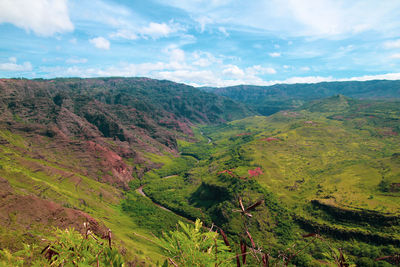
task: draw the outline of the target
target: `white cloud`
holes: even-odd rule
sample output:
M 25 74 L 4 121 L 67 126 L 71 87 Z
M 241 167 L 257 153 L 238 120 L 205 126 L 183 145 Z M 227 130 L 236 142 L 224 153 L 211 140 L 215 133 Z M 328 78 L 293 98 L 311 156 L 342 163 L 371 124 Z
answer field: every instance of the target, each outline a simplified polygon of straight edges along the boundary
M 14 57 L 10 57 L 8 62 L 4 63 L 0 63 L 0 70 L 3 71 L 30 71 L 32 70 L 32 66 L 30 62 L 25 62 L 22 64 L 17 64 L 17 59 Z
M 206 67 L 211 65 L 212 64 L 209 59 L 205 58 L 200 58 L 198 59 L 191 64 L 202 67 Z
M 131 25 L 131 21 L 140 19 L 139 15 L 133 13 L 131 9 L 119 4 L 114 1 L 113 2 L 104 0 L 69 0 L 68 4 L 73 12 L 71 14 L 72 18 L 80 23 L 89 24 L 93 24 L 98 27 L 100 25 L 104 27 L 110 26 L 114 28 L 125 27 L 123 26 Z
M 209 66 L 213 64 L 222 64 L 223 60 L 220 58 L 215 57 L 215 56 L 208 52 L 201 51 L 197 51 L 192 53 L 192 60 L 191 64 L 197 66 L 201 67 L 205 67 Z
M 275 74 L 277 73 L 275 69 L 270 67 L 263 67 L 259 65 L 254 65 L 254 66 L 247 68 L 246 69 L 246 73 L 249 75 L 258 75 L 271 74 Z
M 122 38 L 130 40 L 134 40 L 140 38 L 146 39 L 150 38 L 156 40 L 156 39 L 168 37 L 173 34 L 182 31 L 187 31 L 181 24 L 175 23 L 172 20 L 167 23 L 159 23 L 151 22 L 144 26 L 125 25 L 116 32 L 110 34 L 110 38 Z
M 77 44 L 77 39 L 75 38 L 73 38 L 68 41 L 72 44 Z
M 325 82 L 334 81 L 333 77 L 329 76 L 328 77 L 316 76 L 308 76 L 304 77 L 293 77 L 280 81 L 271 81 L 270 84 L 282 84 L 282 83 L 286 84 L 305 83 L 314 83 Z
M 249 67 L 244 70 L 235 65 L 219 65 L 214 69 L 207 68 L 205 69 L 189 67 L 185 62 L 177 64 L 170 62 L 160 62 L 152 63 L 151 62 L 138 64 L 121 63 L 117 65 L 101 69 L 97 68 L 87 68 L 75 66 L 66 68 L 60 67 L 47 68 L 42 66 L 41 71 L 48 73 L 47 77 L 68 77 L 72 76 L 87 77 L 116 76 L 130 77 L 135 76 L 142 76 L 159 79 L 165 79 L 177 82 L 189 84 L 195 86 L 217 86 L 217 87 L 238 85 L 242 84 L 266 86 L 276 84 L 312 83 L 339 81 L 363 81 L 380 79 L 387 80 L 400 80 L 400 73 L 390 73 L 374 75 L 369 75 L 338 79 L 331 76 L 316 76 L 292 77 L 281 80 L 265 80 L 256 75 L 266 74 L 273 74 L 277 72 L 273 69 L 257 65 Z M 0 70 L 4 69 L 5 64 L 8 70 L 23 70 L 23 67 L 15 67 L 16 63 L 16 59 L 10 59 L 9 63 L 0 64 Z M 30 63 L 24 63 L 25 70 L 31 69 Z
M 400 48 L 400 39 L 396 40 L 388 41 L 384 43 L 384 47 L 387 49 Z
M 306 71 L 306 72 L 311 70 L 309 67 L 305 66 L 306 67 L 301 67 L 300 70 L 302 71 Z
M 317 83 L 321 82 L 344 81 L 358 81 L 381 80 L 399 80 L 400 78 L 400 73 L 387 73 L 385 74 L 369 75 L 359 76 L 347 78 L 340 78 L 338 79 L 331 76 L 326 77 L 320 76 L 315 76 L 297 77 L 293 77 L 283 80 L 269 81 L 268 83 L 269 85 L 278 84 L 283 84 L 306 83 Z
M 200 25 L 200 32 L 203 33 L 205 29 L 205 26 L 208 24 L 212 24 L 214 21 L 210 18 L 206 16 L 202 16 L 200 17 L 196 19 L 195 19 Z
M 135 40 L 139 38 L 138 35 L 133 32 L 126 29 L 121 29 L 116 32 L 111 34 L 110 35 L 111 38 L 121 38 L 131 40 Z
M 391 57 L 393 59 L 400 59 L 400 53 L 394 53 L 396 54 L 392 54 Z
M 225 69 L 223 69 L 222 74 L 234 77 L 243 77 L 245 75 L 244 71 L 237 66 L 235 65 L 227 65 Z
M 97 38 L 90 39 L 89 42 L 93 44 L 96 47 L 100 49 L 110 50 L 110 42 L 106 39 L 103 37 L 95 37 Z
M 280 57 L 281 55 L 281 53 L 277 52 L 276 52 L 269 53 L 269 56 L 272 57 Z
M 151 22 L 148 26 L 144 27 L 140 30 L 140 33 L 144 36 L 148 36 L 154 39 L 157 39 L 161 37 L 165 37 L 175 31 L 175 29 L 164 23 L 157 23 Z
M 166 52 L 168 53 L 170 57 L 170 61 L 173 62 L 184 62 L 185 60 L 185 53 L 182 49 L 178 48 L 174 48 L 170 49 L 167 49 Z
M 69 64 L 78 64 L 87 63 L 88 60 L 85 58 L 68 58 L 65 62 Z
M 399 80 L 400 78 L 400 73 L 387 73 L 385 74 L 371 75 L 367 75 L 355 77 L 344 79 L 339 79 L 339 81 L 348 81 L 346 80 L 355 81 L 359 81 L 378 80 Z
M 0 23 L 10 23 L 29 32 L 32 31 L 36 34 L 42 36 L 50 36 L 55 34 L 73 31 L 74 27 L 69 17 L 67 4 L 67 0 L 2 0 L 0 3 Z
M 218 27 L 218 30 L 222 33 L 227 37 L 229 36 L 229 34 L 226 29 L 225 27 Z

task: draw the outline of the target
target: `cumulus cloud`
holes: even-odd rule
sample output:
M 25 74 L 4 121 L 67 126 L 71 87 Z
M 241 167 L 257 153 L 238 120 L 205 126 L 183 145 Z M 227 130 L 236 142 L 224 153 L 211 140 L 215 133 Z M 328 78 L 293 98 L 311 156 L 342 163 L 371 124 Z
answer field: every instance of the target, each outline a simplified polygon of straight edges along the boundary
M 10 23 L 29 32 L 32 31 L 36 34 L 42 36 L 50 36 L 55 34 L 73 31 L 74 27 L 71 21 L 68 13 L 67 0 L 2 0 L 0 3 L 0 23 Z
M 154 39 L 157 39 L 161 37 L 165 37 L 175 31 L 175 29 L 164 23 L 157 23 L 151 22 L 148 26 L 144 27 L 140 30 L 140 34 L 141 34 L 144 36 L 148 36 Z
M 98 37 L 91 39 L 88 41 L 96 47 L 100 49 L 109 50 L 110 48 L 110 42 L 106 39 L 103 37 Z
M 235 65 L 227 65 L 225 69 L 223 69 L 222 74 L 234 77 L 243 77 L 245 75 L 244 71 L 237 66 Z
M 393 59 L 400 59 L 400 53 L 394 53 L 396 54 L 392 54 L 391 57 Z
M 281 53 L 277 52 L 276 52 L 269 53 L 269 56 L 272 57 L 280 57 L 281 55 Z
M 14 57 L 10 57 L 8 62 L 2 63 L 0 63 L 0 70 L 3 71 L 30 71 L 32 70 L 32 66 L 30 62 L 25 62 L 22 64 L 17 64 L 17 59 Z

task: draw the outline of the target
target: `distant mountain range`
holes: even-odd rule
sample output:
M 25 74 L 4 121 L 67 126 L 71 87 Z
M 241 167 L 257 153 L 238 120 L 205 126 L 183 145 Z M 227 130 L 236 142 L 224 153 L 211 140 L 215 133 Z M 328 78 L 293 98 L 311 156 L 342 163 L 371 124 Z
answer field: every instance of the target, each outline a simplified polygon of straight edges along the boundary
M 400 99 L 400 81 L 380 80 L 375 80 L 371 81 L 326 82 L 311 84 L 278 84 L 270 86 L 263 86 L 243 85 L 228 87 L 217 88 L 209 87 L 200 88 L 205 91 L 214 93 L 248 105 L 262 115 L 269 115 L 281 110 L 293 108 L 301 106 L 304 102 L 312 100 L 319 99 L 339 94 L 349 97 L 360 99 Z

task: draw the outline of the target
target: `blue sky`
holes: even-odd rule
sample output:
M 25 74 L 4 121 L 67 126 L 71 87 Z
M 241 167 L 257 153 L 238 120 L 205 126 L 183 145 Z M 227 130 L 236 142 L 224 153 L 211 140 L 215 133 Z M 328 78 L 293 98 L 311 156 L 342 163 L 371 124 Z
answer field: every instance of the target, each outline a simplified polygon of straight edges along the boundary
M 166 79 L 198 86 L 224 86 L 242 84 L 268 85 L 278 83 L 288 83 L 345 80 L 400 79 L 400 0 L 351 0 L 191 0 L 4 0 L 0 0 L 0 77 L 52 78 L 57 77 L 142 76 L 160 79 Z

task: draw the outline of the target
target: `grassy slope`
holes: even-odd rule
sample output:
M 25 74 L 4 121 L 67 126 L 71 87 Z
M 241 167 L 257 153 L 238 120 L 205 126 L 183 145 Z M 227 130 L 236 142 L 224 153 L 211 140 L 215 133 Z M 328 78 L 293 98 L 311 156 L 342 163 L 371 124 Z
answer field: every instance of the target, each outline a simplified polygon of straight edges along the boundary
M 32 194 L 61 204 L 65 207 L 71 207 L 84 211 L 111 229 L 118 244 L 126 248 L 128 252 L 127 258 L 141 262 L 154 263 L 162 259 L 161 250 L 152 243 L 134 234 L 135 233 L 152 240 L 152 230 L 138 225 L 132 217 L 130 213 L 123 210 L 120 204 L 125 193 L 114 187 L 94 180 L 70 169 L 66 169 L 60 164 L 27 156 L 30 147 L 24 138 L 5 130 L 0 130 L 0 136 L 3 140 L 7 140 L 10 144 L 0 145 L 0 176 L 8 181 L 17 194 L 28 195 Z M 50 225 L 31 224 L 29 233 L 34 236 L 30 241 L 23 237 L 18 241 L 36 242 L 42 238 L 52 237 Z M 148 207 L 156 214 L 165 216 L 165 212 L 156 207 L 148 200 L 142 200 L 142 206 Z M 8 235 L 7 231 L 1 231 L 0 237 L 4 244 L 15 241 L 15 237 Z M 180 220 L 178 216 L 168 214 L 176 222 Z M 16 230 L 22 230 L 21 236 L 26 235 L 28 231 L 16 228 Z M 141 198 L 133 192 L 127 194 Z M 64 159 L 68 157 L 68 153 L 64 152 Z M 25 216 L 17 212 L 17 216 Z M 162 228 L 166 230 L 171 228 Z

